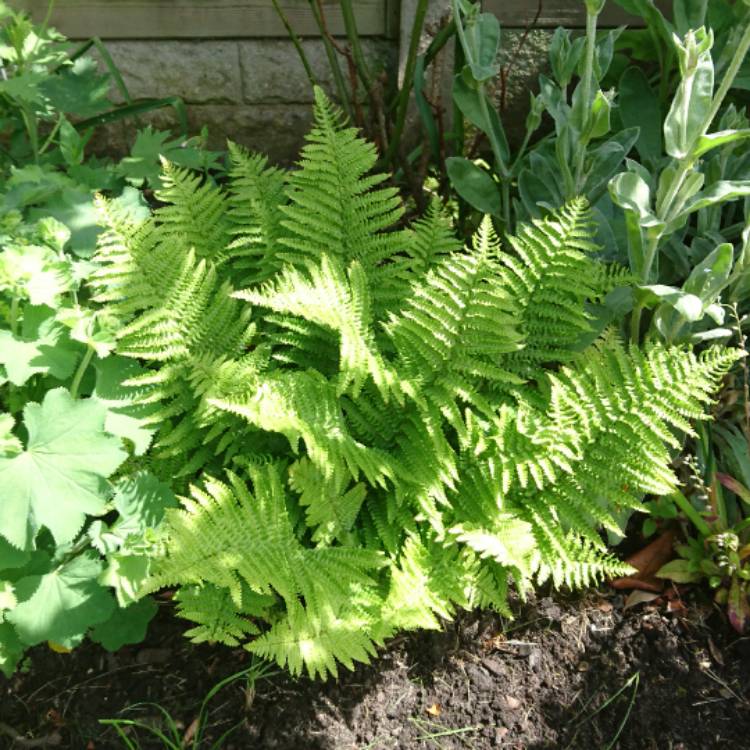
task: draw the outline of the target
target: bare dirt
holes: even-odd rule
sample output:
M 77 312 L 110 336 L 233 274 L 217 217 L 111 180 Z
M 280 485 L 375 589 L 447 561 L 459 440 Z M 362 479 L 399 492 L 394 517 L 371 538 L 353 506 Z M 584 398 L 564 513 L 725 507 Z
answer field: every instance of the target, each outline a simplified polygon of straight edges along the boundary
M 394 640 L 375 663 L 341 675 L 339 682 L 296 681 L 279 672 L 256 682 L 253 689 L 241 681 L 230 684 L 212 700 L 206 738 L 212 740 L 239 723 L 223 750 L 310 750 L 473 749 L 701 750 L 750 748 L 750 639 L 733 636 L 720 612 L 697 593 L 688 595 L 688 609 L 670 613 L 662 603 L 623 609 L 624 596 L 605 590 L 580 598 L 545 597 L 517 607 L 518 616 L 512 623 L 494 615 L 468 613 L 438 632 L 409 634 Z M 246 651 L 188 644 L 165 602 L 146 642 L 112 655 L 91 644 L 64 655 L 39 647 L 32 652 L 27 671 L 0 683 L 0 748 L 57 747 L 78 750 L 106 750 L 126 747 L 111 727 L 99 725 L 99 719 L 123 716 L 159 723 L 159 711 L 151 705 L 121 714 L 125 708 L 139 702 L 157 702 L 173 716 L 182 732 L 190 735 L 203 697 L 219 680 L 251 664 Z M 128 735 L 135 748 L 164 748 L 142 731 Z

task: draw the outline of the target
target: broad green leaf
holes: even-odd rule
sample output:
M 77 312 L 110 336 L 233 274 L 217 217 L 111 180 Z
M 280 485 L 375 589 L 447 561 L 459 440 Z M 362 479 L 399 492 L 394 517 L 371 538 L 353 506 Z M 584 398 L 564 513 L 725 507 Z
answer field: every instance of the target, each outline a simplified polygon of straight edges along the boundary
M 688 560 L 680 559 L 676 559 L 661 567 L 655 574 L 657 577 L 669 579 L 677 583 L 685 583 L 696 582 L 701 579 L 701 574 L 692 569 L 692 565 Z
M 159 607 L 152 598 L 145 598 L 124 608 L 117 607 L 112 613 L 109 619 L 95 627 L 90 634 L 90 639 L 100 644 L 108 651 L 114 652 L 126 645 L 140 643 L 145 638 L 149 623 L 157 613 Z
M 93 545 L 101 554 L 106 555 L 124 549 L 129 553 L 142 548 L 144 532 L 148 529 L 155 529 L 163 518 L 165 509 L 177 507 L 177 500 L 169 487 L 147 472 L 142 472 L 122 480 L 117 485 L 113 503 L 119 514 L 118 519 L 110 526 L 99 520 L 92 523 L 87 532 Z
M 7 289 L 17 296 L 30 301 L 32 305 L 46 305 L 53 308 L 57 307 L 61 296 L 72 289 L 72 270 L 69 262 L 60 258 L 51 248 L 37 245 L 16 244 L 5 247 L 0 255 L 0 290 Z
M 693 212 L 698 210 L 730 201 L 750 195 L 750 180 L 727 181 L 716 182 L 690 200 L 680 213 L 676 220 L 683 219 Z
M 11 569 L 21 568 L 29 562 L 31 555 L 29 552 L 18 549 L 12 545 L 0 535 L 0 571 L 5 571 Z
M 6 611 L 14 608 L 17 604 L 17 600 L 14 586 L 11 582 L 0 580 L 0 622 L 3 618 L 2 611 Z
M 649 285 L 636 288 L 635 293 L 641 304 L 648 307 L 663 303 L 673 308 L 688 322 L 695 322 L 703 316 L 703 303 L 697 295 L 686 293 L 682 290 L 674 287 L 663 285 Z
M 493 13 L 481 13 L 467 20 L 465 31 L 466 46 L 465 50 L 466 58 L 474 78 L 478 81 L 485 81 L 497 75 L 499 71 L 499 65 L 497 61 L 500 47 L 500 26 L 498 18 Z
M 453 97 L 454 101 L 465 117 L 476 127 L 488 135 L 494 136 L 500 147 L 504 161 L 508 163 L 510 153 L 506 135 L 495 106 L 483 92 L 468 85 L 461 75 L 455 77 L 453 87 Z M 485 118 L 482 108 L 480 97 L 484 97 L 487 109 L 488 122 Z
M 0 622 L 0 670 L 8 679 L 12 676 L 23 654 L 25 648 L 14 628 L 9 622 Z
M 15 100 L 21 104 L 36 105 L 42 102 L 43 96 L 40 90 L 40 85 L 48 78 L 43 73 L 35 72 L 20 73 L 22 74 L 17 73 L 7 78 L 0 80 L 0 94 Z
M 139 592 L 143 584 L 149 576 L 151 566 L 149 557 L 143 554 L 127 554 L 113 553 L 108 558 L 108 567 L 101 575 L 99 579 L 101 584 L 114 588 L 117 601 L 121 607 L 126 607 L 139 600 L 140 596 Z
M 177 500 L 170 487 L 151 474 L 144 472 L 139 473 L 121 480 L 117 485 L 114 497 L 114 504 L 122 520 L 117 523 L 117 529 L 126 530 L 130 533 L 139 533 L 148 528 L 155 528 L 161 521 L 167 508 L 177 507 Z
M 705 21 L 708 4 L 708 0 L 674 0 L 673 5 L 673 13 L 676 30 L 679 35 L 683 36 L 691 29 L 697 29 L 704 25 Z
M 39 528 L 46 525 L 59 545 L 71 541 L 81 529 L 87 514 L 98 515 L 104 512 L 107 499 L 105 479 L 113 473 L 127 457 L 119 439 L 104 433 L 105 408 L 93 400 L 75 401 L 65 389 L 59 388 L 46 393 L 42 404 L 28 403 L 24 410 L 24 423 L 29 436 L 27 450 L 13 457 L 0 457 L 0 486 L 3 490 L 0 506 L 0 533 L 18 549 L 29 549 Z
M 629 128 L 621 131 L 591 151 L 589 157 L 590 166 L 587 174 L 583 192 L 589 196 L 603 188 L 617 171 L 638 137 L 638 128 Z
M 657 33 L 667 45 L 671 45 L 672 41 L 672 26 L 665 18 L 652 0 L 615 0 L 615 3 L 631 14 L 642 17 L 647 23 L 646 25 Z
M 627 69 L 620 78 L 618 99 L 619 113 L 623 124 L 626 128 L 639 127 L 639 133 L 636 148 L 642 159 L 653 163 L 662 157 L 662 118 L 659 99 L 651 87 L 647 78 L 640 68 L 633 66 Z
M 694 151 L 696 156 L 701 156 L 713 149 L 719 147 L 732 143 L 735 143 L 750 138 L 750 129 L 742 129 L 738 130 L 730 129 L 700 136 Z
M 7 615 L 7 620 L 13 624 L 22 642 L 31 646 L 47 640 L 65 646 L 79 642 L 89 628 L 108 619 L 115 606 L 112 595 L 96 581 L 102 569 L 102 562 L 90 552 L 78 556 L 45 574 L 30 576 L 20 579 L 16 585 L 16 594 L 20 604 Z
M 158 403 L 138 404 L 139 389 L 123 386 L 122 382 L 146 372 L 134 360 L 116 356 L 110 356 L 105 359 L 96 361 L 95 366 L 97 373 L 96 388 L 91 397 L 106 406 L 105 430 L 109 433 L 128 440 L 132 442 L 135 455 L 143 455 L 148 449 L 157 429 L 151 416 L 161 408 Z
M 705 308 L 716 300 L 721 292 L 728 284 L 733 262 L 733 246 L 729 243 L 723 243 L 718 246 L 701 262 L 695 267 L 682 287 L 684 292 L 696 295 L 700 298 Z
M 666 226 L 651 212 L 651 192 L 649 187 L 640 175 L 633 172 L 617 174 L 609 183 L 609 191 L 613 202 L 625 210 L 625 220 L 627 233 L 630 268 L 637 277 L 642 278 L 645 271 L 645 244 L 661 236 Z
M 483 213 L 499 215 L 501 209 L 500 196 L 498 187 L 488 173 L 469 160 L 462 157 L 451 157 L 446 160 L 446 166 L 449 178 L 457 193 L 473 207 Z
M 79 357 L 80 346 L 70 341 L 65 328 L 55 321 L 53 312 L 48 308 L 26 306 L 24 313 L 24 321 L 20 337 L 14 336 L 8 331 L 0 330 L 0 364 L 4 367 L 8 380 L 15 385 L 21 386 L 36 374 L 47 374 L 63 382 L 72 375 Z
M 80 57 L 71 65 L 67 65 L 56 75 L 46 76 L 39 87 L 55 110 L 81 118 L 92 117 L 110 108 L 111 104 L 108 98 L 110 83 L 109 76 L 100 74 L 96 60 L 89 57 Z
M 705 122 L 711 108 L 714 85 L 714 68 L 710 52 L 713 41 L 713 35 L 700 28 L 697 32 L 689 31 L 681 41 L 676 39 L 675 43 L 680 64 L 682 79 L 664 123 L 665 148 L 668 154 L 677 159 L 685 158 L 691 151 L 700 137 L 704 134 L 703 128 L 709 124 Z
M 23 445 L 16 435 L 12 432 L 15 425 L 15 418 L 10 414 L 0 413 L 0 455 L 13 456 L 19 454 L 23 449 Z
M 94 204 L 94 192 L 76 187 L 63 191 L 45 204 L 43 208 L 37 208 L 30 211 L 29 215 L 31 219 L 52 216 L 70 228 L 71 232 L 70 247 L 73 252 L 82 257 L 90 257 L 95 252 L 97 239 L 101 231 L 99 223 L 99 215 Z

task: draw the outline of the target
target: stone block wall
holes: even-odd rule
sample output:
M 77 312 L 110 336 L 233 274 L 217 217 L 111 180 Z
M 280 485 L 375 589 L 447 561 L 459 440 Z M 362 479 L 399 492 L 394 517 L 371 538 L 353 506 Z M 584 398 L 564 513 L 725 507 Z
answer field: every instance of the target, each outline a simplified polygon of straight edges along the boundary
M 220 148 L 230 138 L 254 150 L 262 151 L 278 162 L 288 162 L 295 158 L 311 120 L 312 89 L 296 50 L 288 39 L 267 39 L 227 40 L 110 40 L 106 45 L 134 100 L 155 97 L 180 96 L 187 106 L 190 133 L 197 133 L 204 125 L 208 127 L 210 147 Z M 363 41 L 364 50 L 373 68 L 388 68 L 392 73 L 397 63 L 398 48 L 395 40 L 370 38 Z M 323 45 L 320 39 L 305 39 L 302 45 L 318 82 L 329 92 L 333 92 L 333 81 Z M 98 143 L 96 148 L 116 153 L 124 153 L 132 142 L 132 125 L 116 124 L 109 129 L 106 140 Z M 166 109 L 148 115 L 142 119 L 164 128 L 175 125 L 174 111 Z M 122 103 L 122 96 L 113 87 L 112 98 Z

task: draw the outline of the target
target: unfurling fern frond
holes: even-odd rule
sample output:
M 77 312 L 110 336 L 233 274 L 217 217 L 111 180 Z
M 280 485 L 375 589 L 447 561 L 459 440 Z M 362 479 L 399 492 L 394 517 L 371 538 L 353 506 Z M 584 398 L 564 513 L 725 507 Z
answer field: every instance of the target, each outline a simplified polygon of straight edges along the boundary
M 143 592 L 176 585 L 179 613 L 195 623 L 191 637 L 243 646 L 298 673 L 324 676 L 372 657 L 378 644 L 403 628 L 437 627 L 460 607 L 491 607 L 509 616 L 508 590 L 524 593 L 539 580 L 578 587 L 627 570 L 603 544 L 602 531 L 618 531 L 625 512 L 642 507 L 643 495 L 671 493 L 677 485 L 669 461 L 737 355 L 729 349 L 701 353 L 651 344 L 639 350 L 595 329 L 592 308 L 627 277 L 596 260 L 589 209 L 580 199 L 524 227 L 502 247 L 487 217 L 470 245 L 462 249 L 436 208 L 410 228 L 398 228 L 403 212 L 396 191 L 371 172 L 377 156 L 316 89 L 315 122 L 298 169 L 288 175 L 234 146 L 227 189 L 169 167 L 162 196 L 169 203 L 146 222 L 133 223 L 111 203 L 101 203 L 107 227 L 97 252 L 96 296 L 122 320 L 118 352 L 144 364 L 128 382 L 159 429 L 155 449 L 145 458 L 161 477 L 180 474 L 195 481 L 181 509 L 166 511 L 159 553 Z

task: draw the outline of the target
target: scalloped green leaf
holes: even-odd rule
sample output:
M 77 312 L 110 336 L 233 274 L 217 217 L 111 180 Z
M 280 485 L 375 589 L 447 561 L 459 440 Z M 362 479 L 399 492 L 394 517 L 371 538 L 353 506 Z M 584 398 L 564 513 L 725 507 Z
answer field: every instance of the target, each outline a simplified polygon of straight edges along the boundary
M 28 403 L 24 410 L 24 421 L 29 437 L 26 450 L 15 456 L 0 456 L 0 486 L 3 490 L 0 500 L 0 533 L 18 549 L 30 549 L 39 527 L 47 526 L 59 545 L 71 541 L 81 529 L 87 515 L 99 515 L 104 512 L 107 499 L 106 480 L 128 456 L 119 439 L 104 432 L 106 411 L 102 405 L 92 400 L 74 400 L 66 389 L 59 388 L 46 393 L 42 404 Z
M 14 625 L 21 641 L 30 646 L 46 641 L 68 646 L 78 643 L 89 628 L 107 620 L 115 608 L 114 597 L 96 580 L 102 569 L 102 563 L 95 555 L 88 553 L 78 556 L 44 574 L 28 576 L 19 580 L 15 587 L 19 603 L 15 609 L 8 613 L 7 620 Z

